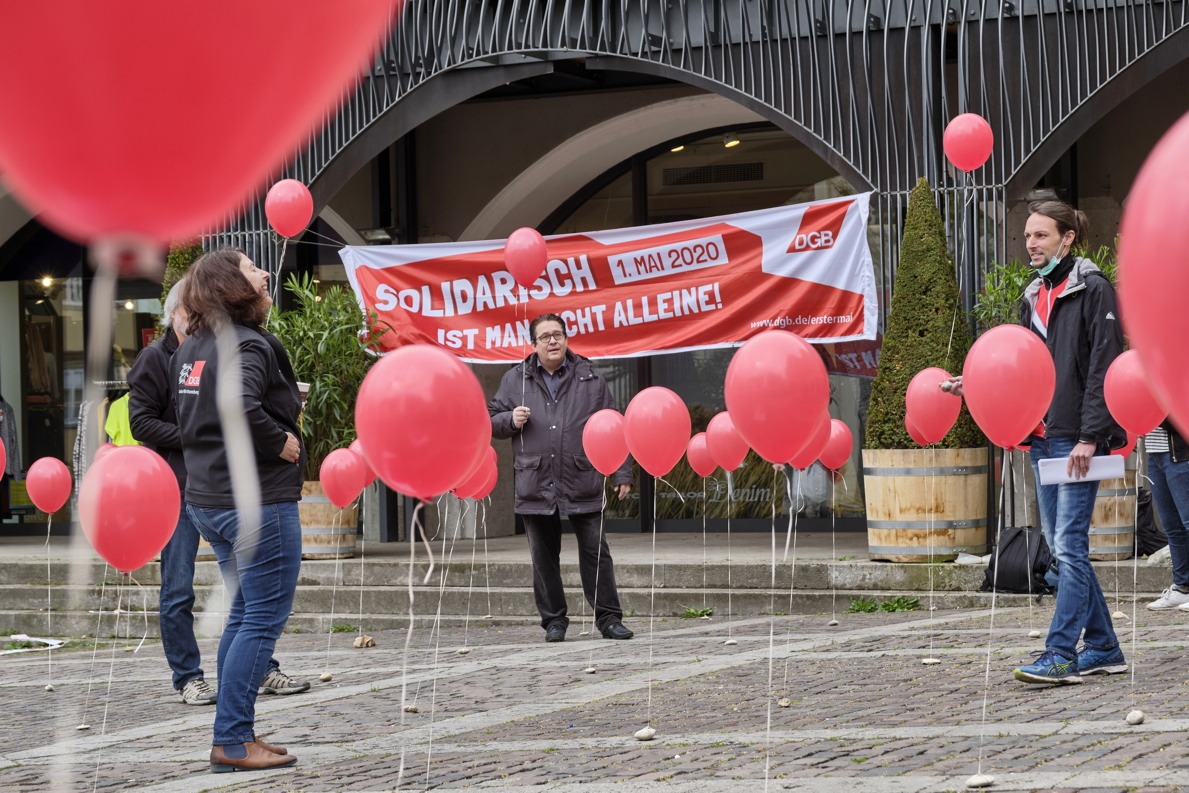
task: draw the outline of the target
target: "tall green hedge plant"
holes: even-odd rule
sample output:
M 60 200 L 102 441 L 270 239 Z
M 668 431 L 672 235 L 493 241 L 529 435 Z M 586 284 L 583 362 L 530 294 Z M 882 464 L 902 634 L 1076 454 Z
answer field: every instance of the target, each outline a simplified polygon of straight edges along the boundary
M 922 178 L 910 194 L 899 263 L 880 357 L 878 374 L 872 385 L 864 447 L 872 449 L 918 449 L 904 427 L 905 397 L 909 382 L 921 369 L 939 367 L 956 375 L 960 373 L 971 342 L 966 314 L 961 307 L 953 260 L 948 250 L 943 221 L 928 182 Z M 944 448 L 974 448 L 983 446 L 986 442 L 964 406 L 955 426 L 937 446 Z
M 352 292 L 336 284 L 321 292 L 309 274 L 290 275 L 284 286 L 295 297 L 296 307 L 286 311 L 273 311 L 268 328 L 284 345 L 298 381 L 309 383 L 310 387 L 302 422 L 303 441 L 309 455 L 304 478 L 317 481 L 322 462 L 331 451 L 348 445 L 355 439 L 354 410 L 356 399 L 364 377 L 376 358 L 368 351 L 378 348 L 379 333 L 370 336 L 365 344 L 360 337 L 364 316 Z

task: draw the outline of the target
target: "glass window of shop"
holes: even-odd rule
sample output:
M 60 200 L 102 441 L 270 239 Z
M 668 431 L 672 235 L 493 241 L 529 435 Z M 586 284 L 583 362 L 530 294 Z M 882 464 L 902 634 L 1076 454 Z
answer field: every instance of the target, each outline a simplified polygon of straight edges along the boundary
M 650 224 L 702 218 L 852 194 L 857 191 L 816 155 L 783 131 L 769 124 L 733 130 L 718 130 L 669 143 L 612 169 L 554 214 L 548 233 L 568 233 L 629 226 L 633 218 Z M 795 515 L 803 528 L 861 529 L 864 512 L 860 470 L 860 440 L 863 436 L 870 385 L 877 365 L 877 342 L 815 346 L 830 370 L 830 416 L 846 422 L 857 440 L 851 462 L 835 475 L 815 463 L 806 472 L 774 467 L 752 453 L 729 478 L 720 468 L 704 481 L 682 460 L 653 490 L 644 486 L 625 502 L 618 502 L 609 485 L 607 519 L 640 520 L 640 498 L 654 499 L 657 530 L 684 530 L 707 519 L 712 529 L 722 529 L 730 517 L 733 529 L 768 530 L 774 509 L 780 521 Z M 642 386 L 657 385 L 671 388 L 689 405 L 694 433 L 705 430 L 710 419 L 725 408 L 723 381 L 733 350 L 696 351 L 645 358 L 595 361 L 610 382 L 621 411 Z M 653 513 L 651 504 L 645 504 L 644 517 Z M 870 234 L 879 234 L 874 220 Z
M 117 297 L 112 306 L 112 348 L 106 369 L 98 383 L 101 400 L 85 412 L 83 402 L 86 383 L 85 345 L 93 317 L 87 317 L 85 309 L 88 283 L 81 277 L 57 278 L 47 276 L 20 282 L 22 317 L 21 354 L 24 365 L 21 393 L 23 416 L 25 466 L 40 457 L 51 456 L 71 464 L 75 451 L 88 456 L 108 439 L 104 426 L 109 404 L 127 393 L 127 375 L 138 352 L 155 338 L 161 310 L 161 285 L 149 281 L 121 280 L 117 286 Z

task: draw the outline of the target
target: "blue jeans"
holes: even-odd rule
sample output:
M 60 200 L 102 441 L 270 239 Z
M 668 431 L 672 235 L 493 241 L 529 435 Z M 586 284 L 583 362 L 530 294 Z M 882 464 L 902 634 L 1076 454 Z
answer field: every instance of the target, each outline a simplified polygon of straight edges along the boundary
M 1172 582 L 1181 588 L 1189 588 L 1189 460 L 1174 462 L 1170 453 L 1149 453 L 1149 472 L 1153 502 L 1168 540 L 1168 545 L 1173 567 Z
M 1067 459 L 1077 442 L 1070 438 L 1032 438 L 1030 454 L 1037 485 L 1039 507 L 1043 533 L 1058 563 L 1058 587 L 1054 614 L 1046 641 L 1046 648 L 1069 658 L 1076 658 L 1078 641 L 1084 629 L 1084 646 L 1091 649 L 1108 650 L 1118 645 L 1107 604 L 1089 558 L 1089 528 L 1099 483 L 1092 481 L 1043 486 L 1039 484 L 1039 460 L 1056 458 Z
M 166 658 L 172 672 L 173 687 L 179 692 L 190 679 L 204 677 L 204 671 L 201 667 L 201 657 L 194 630 L 193 606 L 195 602 L 194 579 L 196 557 L 200 536 L 183 503 L 173 535 L 161 552 L 159 608 L 159 629 Z M 280 665 L 274 658 L 270 660 L 264 676 Z
M 193 608 L 195 597 L 193 582 L 199 535 L 183 504 L 173 535 L 161 552 L 159 611 L 159 627 L 165 655 L 172 672 L 173 687 L 179 691 L 190 679 L 203 677 L 200 652 L 195 638 Z
M 218 651 L 218 669 L 219 685 L 213 745 L 231 745 L 254 741 L 254 712 L 259 684 L 267 670 L 274 648 L 292 608 L 301 561 L 301 532 L 296 501 L 260 505 L 260 530 L 255 537 L 242 536 L 238 510 L 226 508 L 208 508 L 187 504 L 187 511 L 192 521 L 214 549 L 224 582 L 232 597 L 227 623 L 222 634 Z

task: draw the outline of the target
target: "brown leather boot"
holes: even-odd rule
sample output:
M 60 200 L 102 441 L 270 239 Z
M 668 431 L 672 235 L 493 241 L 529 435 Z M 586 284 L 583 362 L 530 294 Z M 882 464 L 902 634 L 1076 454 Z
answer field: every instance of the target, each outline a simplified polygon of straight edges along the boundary
M 274 769 L 295 764 L 298 760 L 295 756 L 277 754 L 266 749 L 257 742 L 247 742 L 242 745 L 246 751 L 246 756 L 241 758 L 228 757 L 225 750 L 230 747 L 218 745 L 213 746 L 210 755 L 211 773 L 221 773 L 238 771 Z
M 254 741 L 256 745 L 268 751 L 278 755 L 287 755 L 288 753 L 285 747 L 268 743 L 262 740 L 258 737 L 254 737 Z

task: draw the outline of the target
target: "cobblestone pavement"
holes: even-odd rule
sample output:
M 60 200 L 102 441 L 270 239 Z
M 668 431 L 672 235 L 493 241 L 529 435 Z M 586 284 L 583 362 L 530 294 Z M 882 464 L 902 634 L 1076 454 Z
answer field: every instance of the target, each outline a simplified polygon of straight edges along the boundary
M 994 791 L 1177 791 L 1189 788 L 1189 696 L 1184 613 L 1137 613 L 1116 621 L 1134 674 L 1090 677 L 1079 687 L 1027 687 L 1010 679 L 1010 670 L 1043 645 L 1028 632 L 1046 629 L 1052 603 L 1043 606 L 997 610 L 968 611 L 838 614 L 838 626 L 829 626 L 830 615 L 698 620 L 631 618 L 636 639 L 617 643 L 581 633 L 590 623 L 572 623 L 566 643 L 545 645 L 540 628 L 523 621 L 472 620 L 467 626 L 435 630 L 431 622 L 417 622 L 410 637 L 402 630 L 375 633 L 376 648 L 354 649 L 354 633 L 285 634 L 276 653 L 286 671 L 311 679 L 313 690 L 296 696 L 259 698 L 256 724 L 263 738 L 288 746 L 300 763 L 284 771 L 211 775 L 207 761 L 213 708 L 183 706 L 172 692 L 160 644 L 129 642 L 0 656 L 0 791 L 345 791 L 490 789 L 672 792 L 792 790 L 837 793 L 959 790 L 979 771 L 995 776 Z M 1142 726 L 1128 726 L 1124 717 L 1136 707 L 1148 716 Z M 654 741 L 638 742 L 632 735 L 647 724 L 656 729 Z M 204 638 L 202 648 L 210 671 L 216 642 Z

